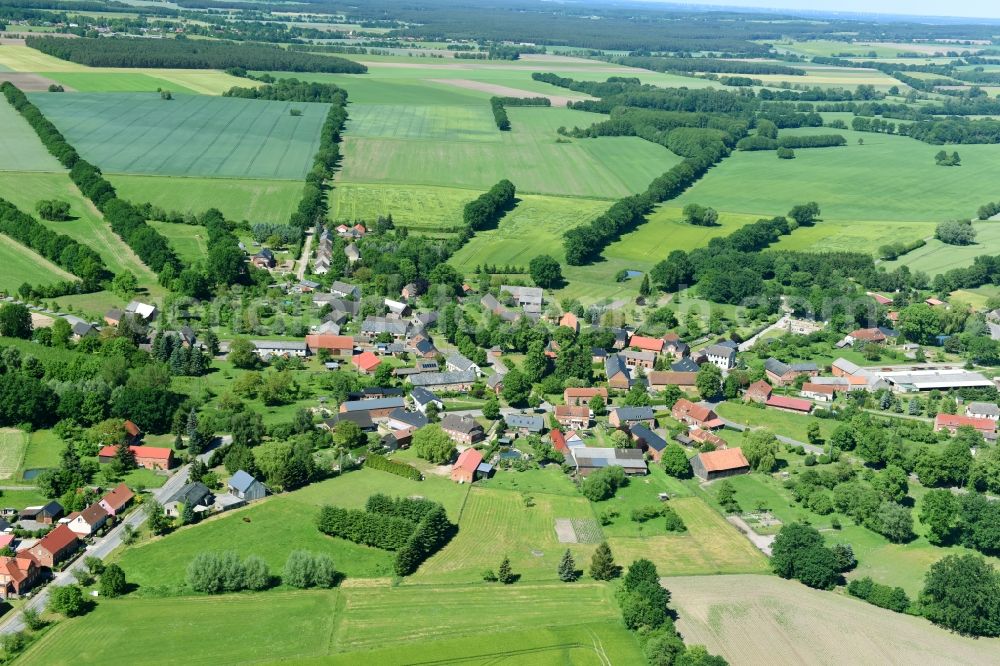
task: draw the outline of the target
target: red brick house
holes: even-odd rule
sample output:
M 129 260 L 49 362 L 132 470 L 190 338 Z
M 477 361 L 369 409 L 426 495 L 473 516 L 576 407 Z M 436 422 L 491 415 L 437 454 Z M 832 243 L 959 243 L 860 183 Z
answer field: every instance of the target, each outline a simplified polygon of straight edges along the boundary
M 683 391 L 693 391 L 696 387 L 697 372 L 673 371 L 652 371 L 647 374 L 647 383 L 649 388 L 655 391 L 664 391 L 668 385 L 675 385 Z
M 475 449 L 469 448 L 462 452 L 453 466 L 451 472 L 451 479 L 458 483 L 472 483 L 475 479 L 476 472 L 479 466 L 482 462 L 482 454 Z
M 580 429 L 588 427 L 590 423 L 590 411 L 587 406 L 559 405 L 555 407 L 554 413 L 557 421 L 562 426 L 573 429 Z
M 443 418 L 440 424 L 443 431 L 454 441 L 459 444 L 471 445 L 485 438 L 485 433 L 483 427 L 474 418 L 449 414 Z
M 145 446 L 131 446 L 129 447 L 136 459 L 137 465 L 152 470 L 168 470 L 174 466 L 173 452 L 170 448 Z M 105 446 L 99 452 L 99 462 L 103 464 L 109 462 L 117 456 L 117 446 Z
M 724 423 L 716 414 L 713 410 L 698 404 L 694 403 L 687 399 L 683 398 L 675 403 L 672 409 L 672 414 L 673 418 L 683 423 L 696 426 L 703 429 L 711 430 L 723 427 Z
M 712 432 L 696 428 L 688 432 L 688 436 L 691 441 L 701 444 L 710 443 L 717 449 L 723 449 L 728 448 L 728 442 Z
M 41 569 L 37 560 L 30 552 L 23 551 L 14 557 L 0 557 L 0 596 L 7 598 L 14 596 L 21 596 L 31 589 L 38 580 L 41 574 Z
M 772 388 L 767 382 L 760 380 L 749 385 L 745 391 L 743 398 L 745 402 L 764 403 L 772 396 Z
M 352 337 L 348 336 L 324 334 L 311 334 L 306 336 L 305 340 L 310 352 L 315 354 L 321 349 L 325 349 L 329 352 L 331 356 L 342 357 L 348 357 L 352 356 L 354 347 L 354 341 Z
M 374 372 L 381 363 L 381 359 L 370 351 L 365 351 L 360 354 L 352 357 L 352 363 L 360 373 L 369 374 Z
M 607 403 L 608 399 L 608 390 L 604 387 L 597 387 L 595 388 L 566 388 L 564 391 L 564 401 L 566 405 L 579 406 L 586 406 L 594 397 L 599 396 Z
M 105 495 L 99 502 L 100 506 L 111 516 L 115 516 L 129 506 L 134 499 L 134 495 L 125 483 L 121 483 Z
M 935 416 L 934 431 L 937 432 L 942 430 L 946 430 L 954 435 L 959 427 L 968 426 L 973 428 L 986 438 L 990 440 L 996 439 L 997 433 L 997 422 L 987 418 L 980 418 L 958 415 L 940 413 Z
M 28 550 L 35 558 L 40 566 L 51 568 L 67 558 L 77 549 L 81 542 L 74 532 L 65 524 L 60 524 Z

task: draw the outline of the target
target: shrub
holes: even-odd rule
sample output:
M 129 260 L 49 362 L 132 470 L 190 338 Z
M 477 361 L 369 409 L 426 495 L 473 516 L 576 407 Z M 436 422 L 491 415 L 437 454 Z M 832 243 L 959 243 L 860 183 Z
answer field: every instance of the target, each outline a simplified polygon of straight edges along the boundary
M 618 466 L 611 466 L 594 471 L 582 481 L 580 485 L 581 493 L 591 501 L 602 501 L 613 497 L 618 488 L 626 485 L 628 480 L 622 467 Z
M 423 480 L 423 476 L 419 470 L 408 464 L 391 460 L 380 454 L 369 454 L 365 460 L 364 466 L 370 468 L 379 470 L 393 474 L 405 478 L 417 481 Z
M 899 587 L 892 587 L 876 583 L 869 577 L 860 579 L 851 581 L 847 587 L 848 593 L 864 600 L 874 605 L 901 613 L 905 612 L 912 603 L 903 589 Z

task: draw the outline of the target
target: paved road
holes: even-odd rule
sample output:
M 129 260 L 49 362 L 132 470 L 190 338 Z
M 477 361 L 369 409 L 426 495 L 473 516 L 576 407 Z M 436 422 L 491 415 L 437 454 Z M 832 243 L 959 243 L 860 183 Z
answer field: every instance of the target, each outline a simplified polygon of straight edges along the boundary
M 307 231 L 303 243 L 303 247 L 296 276 L 299 281 L 303 280 L 308 262 L 314 236 L 316 231 L 316 227 L 313 227 L 311 230 Z
M 772 330 L 787 328 L 789 320 L 789 315 L 782 315 L 782 317 L 773 324 L 763 329 L 742 343 L 739 344 L 738 349 L 741 352 L 745 352 L 752 348 L 759 338 Z
M 21 610 L 9 614 L 0 620 L 0 635 L 20 631 L 25 628 L 21 611 L 26 608 L 32 608 L 41 613 L 46 607 L 51 589 L 55 586 L 62 586 L 76 582 L 74 572 L 85 567 L 84 560 L 88 555 L 104 560 L 122 544 L 124 525 L 130 525 L 137 530 L 147 519 L 146 513 L 141 506 L 127 515 L 125 520 L 105 535 L 88 546 L 73 563 L 61 572 L 57 573 L 47 586 L 39 590 L 23 605 Z M 187 483 L 190 464 L 177 469 L 162 487 L 152 492 L 153 497 L 162 504 Z M 224 436 L 219 445 L 224 446 L 231 442 L 231 436 Z M 198 456 L 205 463 L 211 455 L 211 451 Z

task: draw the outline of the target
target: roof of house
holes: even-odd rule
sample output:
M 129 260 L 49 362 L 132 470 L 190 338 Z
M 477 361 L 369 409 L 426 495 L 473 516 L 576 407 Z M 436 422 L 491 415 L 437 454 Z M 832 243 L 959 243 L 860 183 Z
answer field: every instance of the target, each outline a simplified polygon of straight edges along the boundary
M 78 517 L 82 518 L 88 525 L 92 526 L 107 518 L 108 514 L 107 510 L 98 503 L 94 503 L 73 515 L 74 519 Z
M 172 449 L 164 447 L 140 446 L 130 446 L 129 448 L 135 456 L 137 458 L 155 459 L 165 461 L 170 459 L 173 453 Z M 114 457 L 117 453 L 117 446 L 105 446 L 99 452 L 99 457 Z
M 696 420 L 704 422 L 713 418 L 716 414 L 710 408 L 693 402 L 685 398 L 681 398 L 674 404 L 673 411 L 685 414 L 690 416 Z
M 983 414 L 995 416 L 1000 416 L 1000 406 L 994 403 L 982 402 L 970 402 L 966 408 L 966 412 L 974 414 Z
M 544 420 L 541 416 L 521 414 L 511 414 L 504 416 L 505 423 L 512 428 L 523 428 L 535 432 L 540 432 L 544 427 Z
M 228 481 L 228 487 L 232 488 L 240 492 L 245 492 L 256 482 L 255 478 L 244 470 L 238 470 Z
M 365 351 L 360 354 L 353 356 L 351 360 L 353 365 L 364 371 L 369 371 L 377 367 L 381 363 L 381 359 L 372 352 L 370 351 Z
M 940 413 L 935 416 L 935 426 L 940 427 L 955 428 L 963 426 L 970 426 L 978 430 L 992 432 L 997 430 L 997 422 L 986 418 L 980 418 L 958 415 Z
M 379 334 L 387 332 L 394 335 L 405 335 L 409 329 L 411 325 L 407 320 L 384 317 L 368 316 L 362 323 L 361 332 L 372 334 Z
M 569 448 L 567 447 L 565 438 L 561 430 L 554 429 L 549 432 L 551 443 L 555 449 L 561 452 L 568 452 Z
M 631 347 L 636 347 L 644 351 L 657 352 L 661 352 L 665 343 L 662 339 L 636 335 L 633 335 L 628 344 Z
M 637 351 L 630 349 L 625 349 L 618 354 L 627 360 L 644 361 L 650 363 L 655 362 L 657 356 L 655 352 L 649 351 Z
M 428 404 L 433 401 L 442 402 L 432 391 L 422 387 L 415 387 L 410 391 L 410 396 L 416 404 Z
M 322 349 L 346 351 L 353 350 L 354 344 L 354 339 L 350 336 L 319 334 L 310 334 L 305 337 L 305 342 L 310 349 Z
M 400 396 L 388 396 L 390 397 L 359 400 L 354 400 L 346 401 L 341 404 L 341 412 L 369 412 L 373 410 L 390 409 L 402 408 L 405 404 L 405 398 Z
M 616 375 L 623 374 L 627 377 L 629 377 L 629 372 L 624 360 L 624 358 L 617 354 L 611 354 L 605 360 L 605 369 L 606 375 L 609 380 Z
M 466 434 L 471 434 L 477 431 L 483 431 L 483 427 L 472 418 L 450 414 L 443 418 L 440 424 L 443 429 Z
M 393 387 L 379 387 L 367 387 L 360 390 L 349 393 L 348 396 L 349 400 L 362 400 L 389 397 L 403 397 L 405 392 L 401 389 Z
M 475 382 L 477 377 L 474 371 L 469 370 L 467 371 L 443 372 L 436 372 L 421 373 L 409 376 L 408 379 L 413 386 L 436 386 L 458 384 L 471 384 Z
M 769 395 L 772 391 L 771 387 L 765 380 L 759 380 L 749 385 L 746 390 L 747 394 L 756 395 L 762 394 Z
M 339 413 L 324 422 L 328 427 L 335 427 L 338 423 L 346 421 L 354 423 L 364 430 L 373 428 L 374 424 L 368 411 L 357 411 L 355 412 L 349 412 Z
M 140 428 L 136 424 L 130 420 L 125 420 L 123 425 L 125 430 L 127 434 L 133 437 L 139 436 L 141 432 Z
M 765 402 L 766 406 L 797 411 L 806 412 L 810 411 L 814 405 L 808 400 L 780 395 L 773 395 Z
M 647 381 L 650 386 L 677 385 L 678 386 L 690 386 L 696 384 L 697 372 L 654 371 L 647 373 Z
M 578 467 L 596 468 L 614 466 L 620 466 L 626 469 L 648 469 L 641 450 L 636 448 L 628 449 L 584 447 L 571 448 L 571 453 Z
M 671 364 L 671 370 L 677 372 L 696 372 L 700 369 L 698 365 L 692 358 L 688 357 Z
M 710 452 L 699 453 L 698 457 L 707 473 L 711 472 L 728 471 L 743 468 L 749 468 L 749 464 L 742 452 L 741 448 L 718 449 Z
M 556 418 L 564 417 L 567 418 L 582 418 L 589 419 L 590 415 L 590 411 L 587 406 L 557 405 L 554 410 Z
M 51 553 L 56 553 L 64 549 L 78 539 L 77 535 L 65 524 L 60 524 L 43 537 L 35 546 L 43 549 Z
M 666 441 L 661 437 L 644 425 L 638 424 L 630 428 L 631 435 L 635 438 L 641 441 L 649 448 L 658 451 L 662 451 L 666 446 Z
M 461 453 L 453 467 L 453 470 L 463 470 L 474 473 L 482 461 L 482 454 L 477 450 L 473 448 L 468 448 Z
M 852 339 L 876 342 L 885 340 L 886 336 L 879 328 L 867 328 L 863 329 L 857 329 L 848 334 Z
M 134 495 L 127 485 L 123 482 L 106 494 L 102 499 L 112 510 L 116 511 L 125 505 L 134 498 Z
M 420 412 L 407 412 L 404 408 L 400 407 L 393 410 L 389 415 L 390 419 L 400 422 L 412 427 L 419 428 L 427 425 L 428 421 L 427 417 Z
M 307 345 L 305 341 L 288 341 L 266 340 L 253 340 L 251 341 L 257 351 L 307 351 Z
M 704 353 L 708 356 L 714 356 L 733 359 L 736 355 L 736 348 L 722 343 L 718 344 L 714 344 L 704 349 Z
M 577 329 L 579 326 L 579 321 L 577 317 L 571 312 L 567 312 L 562 315 L 559 321 L 559 326 L 564 326 L 573 329 Z
M 496 389 L 498 385 L 502 385 L 504 379 L 505 373 L 501 373 L 497 372 L 489 376 L 486 381 L 487 386 L 492 389 Z
M 651 420 L 655 417 L 652 407 L 648 406 L 624 406 L 615 408 L 613 411 L 617 414 L 619 421 L 632 421 Z
M 603 387 L 581 387 L 579 388 L 571 387 L 564 390 L 564 398 L 592 398 L 596 396 L 601 396 L 606 398 L 608 394 L 607 388 Z
M 169 502 L 178 502 L 192 505 L 199 504 L 208 496 L 212 494 L 210 489 L 203 483 L 197 481 L 188 483 L 171 496 Z
M 450 354 L 446 357 L 446 364 L 457 368 L 460 370 L 474 370 L 478 368 L 478 365 L 463 355 L 457 352 Z
M 828 395 L 833 395 L 842 385 L 838 384 L 805 382 L 802 386 L 801 391 L 804 393 L 812 393 Z

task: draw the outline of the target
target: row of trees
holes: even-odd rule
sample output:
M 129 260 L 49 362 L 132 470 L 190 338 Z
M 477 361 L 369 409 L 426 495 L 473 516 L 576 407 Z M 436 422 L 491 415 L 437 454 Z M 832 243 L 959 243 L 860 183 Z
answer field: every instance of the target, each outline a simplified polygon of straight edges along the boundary
M 510 131 L 510 122 L 505 107 L 508 106 L 542 106 L 546 107 L 551 106 L 551 102 L 549 98 L 545 97 L 521 98 L 515 97 L 503 97 L 495 96 L 490 99 L 491 108 L 494 116 L 495 122 L 500 131 Z
M 516 203 L 516 189 L 513 183 L 506 179 L 501 179 L 486 192 L 467 204 L 463 210 L 463 222 L 469 235 L 477 231 L 489 228 L 497 223 L 500 217 Z
M 757 75 L 772 74 L 790 76 L 801 76 L 805 73 L 803 69 L 766 61 L 751 61 L 729 60 L 706 57 L 688 57 L 640 56 L 630 55 L 614 59 L 614 62 L 627 66 L 662 72 L 675 71 L 686 72 L 728 73 Z
M 360 74 L 368 69 L 359 63 L 334 56 L 324 56 L 286 50 L 274 45 L 258 44 L 236 44 L 231 42 L 181 39 L 83 38 L 68 40 L 50 37 L 28 37 L 27 45 L 48 55 L 93 67 L 223 69 L 238 67 L 254 70 L 275 71 L 347 73 Z
M 346 102 L 346 92 L 337 86 L 332 84 L 304 81 L 293 78 L 282 78 L 272 83 L 254 87 L 234 87 L 223 93 L 223 96 L 274 101 L 326 103 L 342 105 Z
M 319 147 L 315 156 L 313 167 L 306 176 L 306 183 L 296 211 L 291 215 L 290 224 L 303 230 L 317 222 L 325 219 L 327 209 L 325 181 L 332 177 L 340 157 L 339 146 L 340 136 L 348 116 L 346 108 L 347 100 L 347 92 L 331 84 L 324 84 L 328 88 L 323 94 L 331 99 L 331 106 L 321 130 Z

